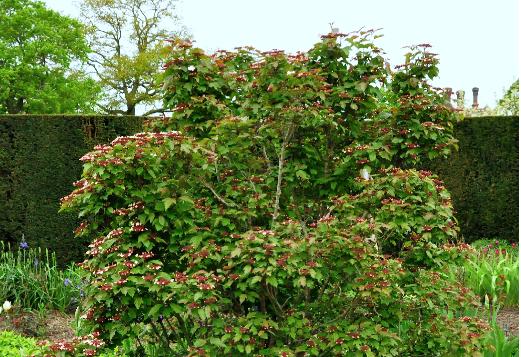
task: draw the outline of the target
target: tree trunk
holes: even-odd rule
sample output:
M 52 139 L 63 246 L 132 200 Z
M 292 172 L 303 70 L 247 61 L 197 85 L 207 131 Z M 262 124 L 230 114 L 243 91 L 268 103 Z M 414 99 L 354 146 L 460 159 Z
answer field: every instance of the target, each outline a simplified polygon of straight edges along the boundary
M 128 115 L 135 116 L 136 114 L 136 109 L 135 104 L 133 105 L 127 104 L 127 109 L 126 114 Z
M 25 98 L 21 97 L 17 99 L 11 97 L 6 100 L 5 104 L 8 114 L 18 114 L 23 111 L 24 103 L 24 99 Z

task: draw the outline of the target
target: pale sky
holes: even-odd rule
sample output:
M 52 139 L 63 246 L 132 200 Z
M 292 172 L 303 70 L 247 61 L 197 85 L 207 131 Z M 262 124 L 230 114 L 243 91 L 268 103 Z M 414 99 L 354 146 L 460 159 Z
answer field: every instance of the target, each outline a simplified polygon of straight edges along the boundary
M 291 52 L 306 51 L 320 39 L 320 35 L 329 32 L 331 23 L 342 32 L 350 32 L 362 28 L 382 28 L 383 37 L 376 42 L 385 52 L 392 65 L 401 64 L 406 50 L 401 47 L 427 42 L 432 45 L 432 52 L 440 54 L 440 75 L 432 84 L 441 87 L 452 87 L 454 91 L 462 89 L 466 92 L 466 106 L 472 103 L 472 87 L 479 87 L 479 106 L 494 106 L 506 90 L 519 75 L 519 6 L 517 0 L 439 0 L 435 1 L 417 0 L 318 0 L 179 0 L 177 10 L 184 26 L 189 30 L 197 46 L 211 52 L 217 49 L 232 49 L 239 46 L 250 45 L 262 50 L 281 49 Z M 78 1 L 66 0 L 44 0 L 49 7 L 72 17 L 79 17 Z

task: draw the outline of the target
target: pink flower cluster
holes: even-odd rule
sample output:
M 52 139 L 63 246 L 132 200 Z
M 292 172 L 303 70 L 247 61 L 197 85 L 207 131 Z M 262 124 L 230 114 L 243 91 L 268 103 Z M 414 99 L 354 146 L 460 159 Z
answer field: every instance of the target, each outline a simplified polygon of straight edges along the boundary
M 38 346 L 46 347 L 49 351 L 55 354 L 61 352 L 67 352 L 75 354 L 81 352 L 86 356 L 96 356 L 96 350 L 101 347 L 106 343 L 98 338 L 100 333 L 96 332 L 85 336 L 75 337 L 69 340 L 61 339 L 56 341 L 52 341 L 42 340 L 37 343 Z

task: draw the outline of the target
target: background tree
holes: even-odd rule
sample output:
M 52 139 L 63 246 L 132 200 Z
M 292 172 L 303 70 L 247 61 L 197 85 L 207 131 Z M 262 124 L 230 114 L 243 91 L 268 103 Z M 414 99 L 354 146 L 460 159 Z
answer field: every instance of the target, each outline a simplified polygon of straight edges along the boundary
M 512 84 L 503 97 L 498 103 L 496 110 L 499 115 L 519 115 L 519 79 Z
M 146 114 L 164 111 L 156 105 L 160 97 L 160 86 L 157 79 L 161 69 L 161 57 L 165 39 L 175 37 L 178 33 L 163 29 L 162 25 L 165 20 L 177 21 L 172 12 L 176 0 L 85 0 L 82 5 L 82 14 L 90 29 L 90 41 L 95 53 L 90 58 L 89 64 L 93 67 L 108 97 L 102 108 L 106 113 L 136 115 L 136 106 L 141 104 L 154 106 Z
M 84 27 L 77 21 L 46 8 L 42 2 L 27 0 L 5 0 L 0 3 L 0 113 L 53 113 L 86 112 L 92 111 L 97 97 L 95 81 L 89 78 L 79 69 L 73 69 L 75 63 L 80 64 L 86 60 L 89 49 L 84 34 Z

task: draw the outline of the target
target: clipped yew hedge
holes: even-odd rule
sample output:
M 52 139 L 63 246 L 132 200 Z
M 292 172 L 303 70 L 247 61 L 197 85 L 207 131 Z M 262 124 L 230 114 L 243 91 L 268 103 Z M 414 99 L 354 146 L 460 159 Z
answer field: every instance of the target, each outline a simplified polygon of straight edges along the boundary
M 61 264 L 82 258 L 86 243 L 73 238 L 73 231 L 77 225 L 77 214 L 58 214 L 60 198 L 68 194 L 74 182 L 81 176 L 82 164 L 78 159 L 93 148 L 93 144 L 106 143 L 121 135 L 127 135 L 141 130 L 143 118 L 127 116 L 34 115 L 0 115 L 0 239 L 13 245 L 18 245 L 23 233 L 29 246 L 37 246 L 55 251 Z
M 462 234 L 468 242 L 485 237 L 501 239 L 513 242 L 518 240 L 519 194 L 519 150 L 518 146 L 519 134 L 519 116 L 495 116 L 493 117 L 474 117 L 465 119 L 456 125 L 454 135 L 459 141 L 459 151 L 452 154 L 449 160 L 443 160 L 435 161 L 432 168 L 445 182 L 447 188 L 451 194 Z
M 92 149 L 94 145 L 109 142 L 118 136 L 131 134 L 142 130 L 143 118 L 127 116 L 33 115 L 0 115 L 0 240 L 18 245 L 23 233 L 30 245 L 55 250 L 61 263 L 81 259 L 87 243 L 72 237 L 78 222 L 75 214 L 58 213 L 60 198 L 70 193 L 72 183 L 80 177 L 82 168 L 79 158 Z M 442 177 L 452 195 L 462 234 L 468 242 L 483 237 L 493 237 L 510 241 L 518 241 L 518 117 L 484 117 L 468 118 L 456 125 L 455 135 L 459 141 L 459 151 L 452 154 L 449 160 L 434 161 L 431 168 Z

